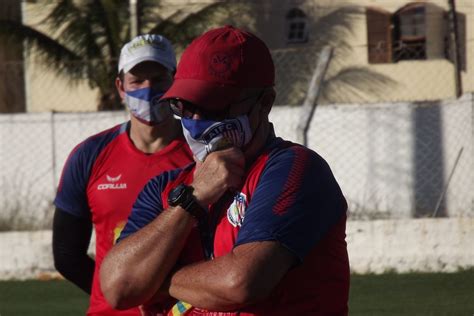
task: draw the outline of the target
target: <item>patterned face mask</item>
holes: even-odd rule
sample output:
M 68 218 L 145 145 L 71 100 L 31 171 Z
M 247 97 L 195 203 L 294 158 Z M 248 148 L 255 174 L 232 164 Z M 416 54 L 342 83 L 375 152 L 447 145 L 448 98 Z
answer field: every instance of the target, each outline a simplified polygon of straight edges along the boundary
M 252 138 L 252 134 L 248 117 L 247 115 L 243 115 L 236 118 L 228 119 L 222 121 L 202 120 L 195 120 L 187 118 L 182 118 L 183 133 L 195 157 L 202 162 L 209 153 L 234 146 L 240 148 L 249 143 Z
M 163 96 L 164 92 L 154 90 L 150 88 L 139 89 L 125 92 L 125 102 L 131 113 L 135 117 L 146 124 L 151 125 L 155 125 L 162 122 L 171 115 L 171 111 L 168 106 L 158 103 L 159 99 Z

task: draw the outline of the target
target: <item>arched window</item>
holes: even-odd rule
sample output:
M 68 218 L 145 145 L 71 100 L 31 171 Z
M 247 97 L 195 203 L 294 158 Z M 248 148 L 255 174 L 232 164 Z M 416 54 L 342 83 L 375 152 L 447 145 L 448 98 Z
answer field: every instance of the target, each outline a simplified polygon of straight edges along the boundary
M 307 42 L 308 36 L 307 18 L 305 13 L 301 9 L 297 8 L 292 8 L 294 9 L 289 10 L 286 16 L 287 22 L 287 39 L 288 43 L 302 43 Z
M 395 61 L 402 60 L 413 60 L 426 59 L 426 9 L 424 3 L 410 3 L 395 12 L 394 17 L 394 35 L 393 56 Z

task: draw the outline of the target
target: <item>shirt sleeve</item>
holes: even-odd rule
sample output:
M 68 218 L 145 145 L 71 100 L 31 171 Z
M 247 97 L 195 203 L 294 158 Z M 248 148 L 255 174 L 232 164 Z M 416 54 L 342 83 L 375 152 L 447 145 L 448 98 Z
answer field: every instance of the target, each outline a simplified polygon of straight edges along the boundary
M 117 241 L 118 242 L 139 230 L 151 222 L 163 211 L 164 207 L 162 197 L 162 193 L 165 187 L 169 182 L 170 174 L 175 174 L 179 172 L 179 170 L 172 172 L 166 172 L 149 180 L 138 196 L 129 215 L 128 220 Z
M 70 214 L 78 217 L 87 218 L 91 217 L 87 196 L 87 186 L 93 161 L 91 161 L 91 158 L 85 150 L 84 143 L 81 143 L 71 152 L 64 166 L 54 203 L 57 207 Z
M 166 196 L 168 191 L 189 176 L 194 167 L 194 163 L 191 163 L 185 167 L 164 172 L 150 180 L 144 187 L 138 196 L 133 206 L 127 222 L 117 241 L 117 243 L 144 227 L 156 218 L 163 211 L 167 204 L 163 197 Z
M 281 150 L 270 157 L 262 174 L 246 211 L 244 221 L 237 237 L 236 246 L 251 242 L 262 241 L 277 241 L 292 252 L 302 261 L 312 248 L 323 238 L 326 233 L 346 211 L 347 205 L 342 193 L 327 163 L 316 153 L 302 146 L 294 146 Z
M 163 209 L 163 204 L 161 198 L 161 189 L 160 178 L 158 177 L 150 180 L 145 186 L 138 196 L 134 204 L 126 225 L 120 234 L 120 236 L 117 241 L 118 242 L 134 233 L 144 227 L 156 218 L 160 214 Z
M 72 215 L 84 218 L 91 218 L 91 214 L 87 196 L 87 189 L 90 177 L 95 163 L 102 151 L 119 135 L 125 132 L 128 123 L 123 123 L 88 138 L 74 148 L 70 154 L 64 166 L 58 188 L 56 197 L 54 203 L 58 208 Z

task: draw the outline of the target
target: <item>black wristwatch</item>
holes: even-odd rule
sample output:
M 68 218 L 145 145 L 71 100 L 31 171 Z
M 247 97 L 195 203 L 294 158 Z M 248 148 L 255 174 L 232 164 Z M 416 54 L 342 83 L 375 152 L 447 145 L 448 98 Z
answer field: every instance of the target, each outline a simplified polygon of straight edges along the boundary
M 182 183 L 173 189 L 172 189 L 168 195 L 168 204 L 175 207 L 178 206 L 182 207 L 183 209 L 194 217 L 199 221 L 207 217 L 207 213 L 197 202 L 194 196 L 193 197 L 193 192 L 194 188 L 183 183 Z

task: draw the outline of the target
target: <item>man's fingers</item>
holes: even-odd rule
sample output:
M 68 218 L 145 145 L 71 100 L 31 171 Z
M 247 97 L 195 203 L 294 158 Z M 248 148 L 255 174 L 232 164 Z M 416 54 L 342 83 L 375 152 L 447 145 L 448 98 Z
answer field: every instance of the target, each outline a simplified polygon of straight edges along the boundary
M 215 159 L 225 161 L 232 161 L 236 163 L 237 164 L 244 166 L 245 164 L 245 160 L 243 152 L 238 148 L 236 147 L 231 147 L 226 149 L 219 151 L 214 152 L 210 154 L 209 155 L 206 159 L 206 161 L 209 159 Z
M 200 204 L 205 205 L 216 201 L 227 191 L 233 191 L 241 187 L 245 170 L 245 158 L 241 150 L 235 147 L 219 150 L 208 155 L 205 161 L 196 168 L 194 175 L 193 188 L 194 186 L 194 194 Z

